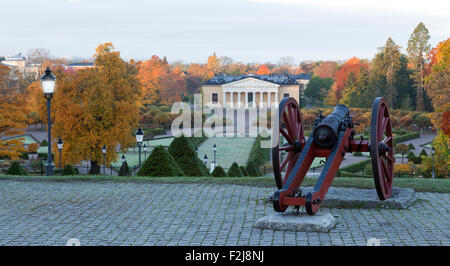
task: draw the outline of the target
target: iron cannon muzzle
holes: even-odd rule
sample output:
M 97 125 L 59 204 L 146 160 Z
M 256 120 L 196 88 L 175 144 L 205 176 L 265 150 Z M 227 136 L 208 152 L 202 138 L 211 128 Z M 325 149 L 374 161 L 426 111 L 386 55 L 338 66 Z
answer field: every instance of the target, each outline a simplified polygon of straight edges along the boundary
M 318 145 L 323 148 L 328 148 L 335 144 L 338 138 L 338 134 L 340 129 L 340 127 L 345 118 L 349 116 L 349 112 L 350 112 L 348 107 L 344 105 L 339 105 L 334 108 L 332 113 L 325 118 L 321 120 L 321 122 L 314 128 L 312 136 L 313 136 L 314 142 Z

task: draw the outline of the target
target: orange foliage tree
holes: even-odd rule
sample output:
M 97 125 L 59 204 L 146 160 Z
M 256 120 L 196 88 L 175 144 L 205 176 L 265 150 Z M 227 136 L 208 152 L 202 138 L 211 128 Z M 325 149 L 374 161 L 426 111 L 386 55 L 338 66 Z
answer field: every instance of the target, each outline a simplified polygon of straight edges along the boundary
M 121 59 L 119 51 L 115 51 L 111 43 L 106 43 L 98 46 L 95 56 L 95 68 L 80 70 L 74 73 L 55 73 L 57 81 L 53 104 L 55 111 L 53 133 L 55 139 L 60 137 L 64 140 L 63 159 L 64 163 L 78 163 L 84 160 L 90 160 L 91 164 L 90 173 L 95 174 L 99 172 L 103 159 L 101 148 L 105 144 L 107 148 L 106 163 L 108 164 L 117 160 L 116 147 L 120 146 L 122 152 L 135 143 L 134 131 L 137 127 L 139 116 L 137 101 L 139 93 L 139 83 L 133 71 L 129 69 L 129 65 Z M 55 153 L 55 161 L 59 160 L 59 154 Z M 53 144 L 56 151 L 56 142 Z
M 337 62 L 331 61 L 325 61 L 314 68 L 313 73 L 314 71 L 314 75 L 316 75 L 322 78 L 332 78 L 337 70 L 338 69 L 338 65 Z
M 11 136 L 19 134 L 23 134 L 26 127 L 27 120 L 25 108 L 25 101 L 23 95 L 19 92 L 18 88 L 8 86 L 10 74 L 10 68 L 0 64 L 0 135 L 7 136 Z M 0 142 L 0 157 L 8 157 L 11 159 L 16 159 L 19 157 L 20 153 L 25 151 L 23 144 L 23 139 L 8 140 L 2 139 Z
M 271 74 L 271 73 L 268 67 L 264 64 L 259 67 L 257 72 L 255 73 L 258 75 L 267 75 Z
M 337 105 L 341 103 L 344 93 L 345 88 L 346 90 L 346 85 L 349 79 L 349 77 L 358 78 L 361 72 L 360 70 L 363 68 L 368 68 L 368 64 L 361 62 L 361 60 L 354 56 L 345 63 L 335 72 L 334 76 L 335 82 L 332 88 L 329 92 L 325 102 L 330 105 Z

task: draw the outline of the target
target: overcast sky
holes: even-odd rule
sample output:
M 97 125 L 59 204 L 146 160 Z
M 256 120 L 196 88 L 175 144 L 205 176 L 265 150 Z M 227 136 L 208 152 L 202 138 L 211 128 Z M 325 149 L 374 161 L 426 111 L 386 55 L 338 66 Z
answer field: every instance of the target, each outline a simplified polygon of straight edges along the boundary
M 162 0 L 156 1 L 130 0 L 12 0 L 0 2 L 0 56 L 7 56 L 19 53 L 25 54 L 32 48 L 47 48 L 54 57 L 69 56 L 91 58 L 98 44 L 111 41 L 125 59 L 146 59 L 153 55 L 166 56 L 170 62 L 181 60 L 186 63 L 193 62 L 205 62 L 208 56 L 214 52 L 220 56 L 227 56 L 242 62 L 277 62 L 282 56 L 292 56 L 297 64 L 301 60 L 342 60 L 354 56 L 370 59 L 385 42 L 388 37 L 392 37 L 396 43 L 405 49 L 410 35 L 417 24 L 422 21 L 430 31 L 432 46 L 450 37 L 450 0 L 379 0 L 373 1 L 351 0 L 186 0 Z

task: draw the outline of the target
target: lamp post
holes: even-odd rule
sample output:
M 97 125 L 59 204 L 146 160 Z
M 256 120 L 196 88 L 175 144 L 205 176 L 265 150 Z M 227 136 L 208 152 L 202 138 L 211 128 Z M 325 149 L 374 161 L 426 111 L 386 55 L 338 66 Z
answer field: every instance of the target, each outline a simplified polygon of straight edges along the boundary
M 57 142 L 57 145 L 59 153 L 59 175 L 61 175 L 62 159 L 61 153 L 63 148 L 63 142 L 61 138 L 59 138 Z
M 145 132 L 141 129 L 140 125 L 138 129 L 135 133 L 137 143 L 139 150 L 139 168 L 141 165 L 141 147 L 143 139 L 144 133 Z
M 51 100 L 53 96 L 54 90 L 55 89 L 56 77 L 50 73 L 52 72 L 48 66 L 45 72 L 45 73 L 41 78 L 41 84 L 43 89 L 44 95 L 44 96 L 47 100 L 48 130 L 48 153 L 46 166 L 45 171 L 47 176 L 54 175 L 54 164 L 52 163 L 51 140 Z
M 215 143 L 213 146 L 214 158 L 214 162 L 213 163 L 215 168 L 216 164 L 216 151 L 217 147 Z
M 125 175 L 125 169 L 124 164 L 126 161 L 126 160 L 124 153 L 121 158 L 122 162 L 122 165 L 121 170 L 123 170 L 123 173 L 120 173 L 120 171 L 119 171 L 119 175 L 122 174 Z
M 104 146 L 103 144 L 102 151 L 103 157 L 104 171 L 104 175 L 106 175 L 106 160 L 105 158 L 107 149 L 105 144 Z
M 435 149 L 433 144 L 432 149 L 432 179 L 435 179 L 435 172 L 434 159 Z
M 146 156 L 147 148 L 146 144 L 143 145 L 144 155 L 144 161 L 146 161 Z
M 205 165 L 206 167 L 208 159 L 208 158 L 206 154 L 205 154 L 203 158 L 203 162 Z

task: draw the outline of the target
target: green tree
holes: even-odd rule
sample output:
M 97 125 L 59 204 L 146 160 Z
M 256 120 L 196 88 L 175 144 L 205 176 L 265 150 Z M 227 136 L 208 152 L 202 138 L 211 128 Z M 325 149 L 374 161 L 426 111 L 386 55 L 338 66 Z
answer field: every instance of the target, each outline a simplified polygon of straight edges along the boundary
M 328 78 L 323 78 L 314 75 L 311 78 L 306 89 L 305 88 L 304 96 L 310 98 L 313 104 L 317 104 L 322 105 L 325 97 L 328 93 L 329 89 L 330 90 L 333 83 L 334 82 L 332 78 L 326 77 Z
M 431 46 L 429 43 L 430 35 L 428 30 L 421 21 L 416 27 L 413 32 L 410 36 L 408 43 L 407 51 L 410 62 L 413 66 L 413 71 L 412 77 L 415 83 L 416 91 L 417 89 L 416 98 L 416 111 L 424 111 L 425 109 L 424 97 L 425 93 L 423 84 L 424 82 L 425 55 L 430 51 Z

